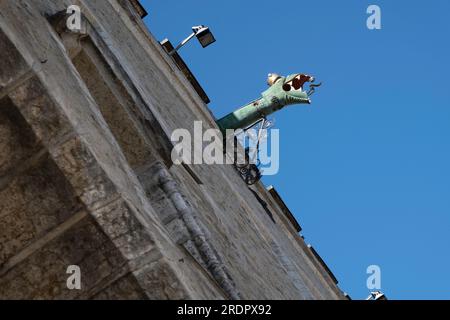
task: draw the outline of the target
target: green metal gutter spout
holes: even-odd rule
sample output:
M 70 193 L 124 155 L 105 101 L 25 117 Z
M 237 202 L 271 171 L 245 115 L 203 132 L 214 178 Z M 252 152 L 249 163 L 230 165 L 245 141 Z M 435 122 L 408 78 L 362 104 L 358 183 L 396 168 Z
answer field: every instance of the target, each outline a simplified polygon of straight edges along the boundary
M 283 108 L 288 105 L 301 104 L 311 104 L 310 96 L 314 93 L 315 88 L 321 84 L 314 85 L 314 77 L 303 74 L 294 74 L 286 77 L 282 77 L 276 74 L 269 74 L 268 83 L 270 88 L 262 93 L 262 97 L 246 105 L 218 120 L 217 122 L 221 130 L 224 132 L 228 129 L 244 129 L 265 118 L 269 115 Z M 304 92 L 303 85 L 308 82 L 310 83 L 308 92 Z

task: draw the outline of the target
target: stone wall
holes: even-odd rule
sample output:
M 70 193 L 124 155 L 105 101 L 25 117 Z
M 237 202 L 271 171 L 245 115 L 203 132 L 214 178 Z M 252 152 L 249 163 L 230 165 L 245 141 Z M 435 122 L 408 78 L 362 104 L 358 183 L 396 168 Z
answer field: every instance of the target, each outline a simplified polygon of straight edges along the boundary
M 82 9 L 85 27 L 83 35 L 74 35 L 59 28 L 65 16 L 60 14 L 72 1 L 60 0 L 5 0 L 0 3 L 0 221 L 0 298 L 99 299 L 268 299 L 344 299 L 343 295 L 321 264 L 311 253 L 277 203 L 260 183 L 249 189 L 231 165 L 207 165 L 185 166 L 171 165 L 169 133 L 178 128 L 192 130 L 194 121 L 202 121 L 205 128 L 216 128 L 214 118 L 181 72 L 145 27 L 134 5 L 125 0 L 75 1 Z M 82 273 L 82 290 L 69 290 L 66 285 L 68 265 L 79 265 Z

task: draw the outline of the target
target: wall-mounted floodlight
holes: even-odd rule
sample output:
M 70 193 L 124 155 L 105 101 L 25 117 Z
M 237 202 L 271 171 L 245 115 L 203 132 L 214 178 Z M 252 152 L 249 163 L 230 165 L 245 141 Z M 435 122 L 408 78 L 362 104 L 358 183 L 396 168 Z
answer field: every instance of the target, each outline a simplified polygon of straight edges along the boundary
M 211 32 L 209 28 L 202 25 L 198 26 L 195 26 L 192 28 L 193 32 L 192 34 L 181 42 L 176 48 L 172 50 L 169 54 L 172 55 L 188 42 L 194 37 L 197 37 L 198 40 L 202 46 L 204 48 L 215 42 L 216 40 Z

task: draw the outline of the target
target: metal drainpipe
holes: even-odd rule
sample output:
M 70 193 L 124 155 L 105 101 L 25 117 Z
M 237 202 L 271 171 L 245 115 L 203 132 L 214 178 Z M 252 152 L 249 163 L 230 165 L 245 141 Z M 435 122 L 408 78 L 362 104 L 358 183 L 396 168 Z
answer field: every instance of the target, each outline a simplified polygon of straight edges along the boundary
M 173 204 L 181 218 L 184 222 L 193 239 L 199 251 L 204 258 L 209 271 L 222 289 L 228 294 L 229 298 L 236 300 L 240 300 L 240 295 L 231 280 L 225 272 L 223 263 L 221 263 L 214 251 L 208 242 L 201 228 L 196 221 L 194 216 L 194 212 L 191 206 L 183 198 L 181 191 L 168 170 L 161 164 L 157 164 L 158 170 L 157 169 L 158 181 L 161 187 Z

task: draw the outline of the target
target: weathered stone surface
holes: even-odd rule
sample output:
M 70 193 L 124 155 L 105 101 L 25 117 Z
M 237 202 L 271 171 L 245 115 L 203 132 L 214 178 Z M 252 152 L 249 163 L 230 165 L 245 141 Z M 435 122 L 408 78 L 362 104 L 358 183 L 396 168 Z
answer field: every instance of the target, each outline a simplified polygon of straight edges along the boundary
M 126 272 L 127 268 L 126 262 L 102 231 L 96 226 L 95 221 L 86 216 L 66 232 L 57 237 L 5 274 L 0 277 L 0 298 L 27 299 L 49 299 L 90 298 L 90 294 L 95 293 L 101 289 L 105 281 L 110 281 Z M 81 278 L 82 290 L 68 290 L 66 283 L 68 276 L 66 272 L 69 265 L 78 265 L 81 270 Z
M 123 200 L 119 199 L 103 207 L 92 212 L 93 216 L 97 219 L 98 223 L 103 226 L 104 230 L 109 237 L 114 240 L 116 245 L 121 251 L 125 258 L 129 260 L 133 260 L 146 255 L 147 254 L 156 249 L 155 243 L 151 236 L 146 231 L 140 222 L 136 218 L 133 212 Z
M 2 66 L 0 74 L 0 92 L 1 94 L 4 88 L 10 85 L 22 75 L 26 73 L 28 69 L 28 67 L 25 61 L 20 53 L 9 40 L 1 29 L 0 32 L 0 49 L 2 61 Z M 4 98 L 1 95 L 0 98 Z
M 56 162 L 74 187 L 78 195 L 87 207 L 92 208 L 101 206 L 111 201 L 116 197 L 114 188 L 110 180 L 105 177 L 103 172 L 97 164 L 95 159 L 87 147 L 81 141 L 77 136 L 62 143 L 58 147 L 53 150 L 53 155 Z
M 129 163 L 133 167 L 141 166 L 148 162 L 151 158 L 150 151 L 143 140 L 141 135 L 137 131 L 135 126 L 126 110 L 119 100 L 115 96 L 109 83 L 105 81 L 99 70 L 100 66 L 95 66 L 85 53 L 82 52 L 74 58 L 74 64 L 88 87 L 90 92 L 96 101 L 102 113 L 112 132 L 119 143 Z M 108 74 L 106 75 L 111 77 L 111 82 L 115 80 Z
M 9 96 L 11 100 L 18 109 L 34 132 L 38 140 L 46 139 L 50 144 L 57 143 L 71 132 L 70 123 L 60 116 L 54 103 L 49 96 L 42 84 L 36 76 L 34 76 L 17 87 L 14 91 L 10 92 Z
M 139 283 L 146 289 L 147 296 L 151 299 L 187 299 L 190 297 L 184 294 L 184 289 L 181 287 L 179 282 L 172 280 L 176 277 L 171 274 L 172 270 L 166 267 L 166 263 L 155 262 L 148 265 L 147 267 L 133 273 L 134 274 Z
M 120 299 L 133 300 L 141 300 L 148 299 L 147 295 L 143 291 L 136 280 L 133 275 L 128 274 L 112 283 L 111 285 L 94 296 L 92 298 L 96 300 L 116 300 Z
M 0 99 L 0 177 L 3 177 L 10 172 L 12 168 L 22 161 L 24 161 L 42 148 L 39 144 L 33 132 L 21 115 L 9 98 Z
M 13 255 L 66 220 L 77 211 L 81 209 L 80 205 L 76 200 L 69 185 L 61 176 L 59 170 L 51 160 L 47 159 L 38 166 L 30 169 L 15 178 L 8 186 L 0 192 L 0 227 L 2 230 L 0 233 L 0 265 Z
M 2 151 L 0 159 L 0 265 L 4 264 L 7 260 L 31 243 L 39 238 L 64 221 L 81 208 L 72 192 L 70 185 L 66 182 L 58 168 L 48 156 L 31 129 L 11 100 L 5 98 L 0 103 L 0 146 Z

